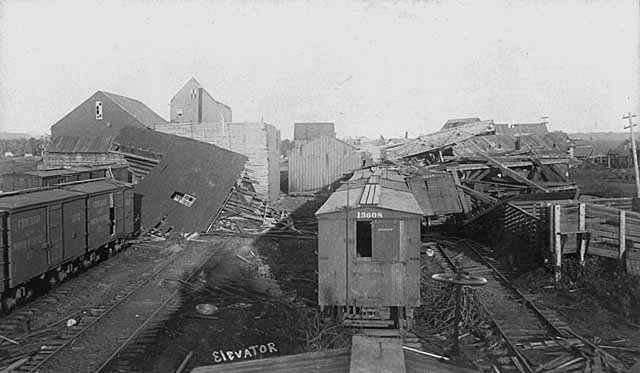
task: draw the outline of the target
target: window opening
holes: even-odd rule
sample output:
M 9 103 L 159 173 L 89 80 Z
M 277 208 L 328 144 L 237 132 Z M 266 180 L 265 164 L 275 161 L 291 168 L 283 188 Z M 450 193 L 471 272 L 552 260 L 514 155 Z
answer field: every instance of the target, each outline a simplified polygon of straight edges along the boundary
M 356 236 L 357 256 L 360 257 L 371 258 L 372 254 L 372 221 L 356 221 Z
M 102 101 L 96 101 L 95 104 L 96 111 L 95 114 L 96 120 L 102 120 L 103 118 L 103 106 Z
M 188 207 L 192 206 L 196 199 L 196 197 L 185 193 L 181 193 L 176 191 L 172 194 L 171 199 L 175 201 Z

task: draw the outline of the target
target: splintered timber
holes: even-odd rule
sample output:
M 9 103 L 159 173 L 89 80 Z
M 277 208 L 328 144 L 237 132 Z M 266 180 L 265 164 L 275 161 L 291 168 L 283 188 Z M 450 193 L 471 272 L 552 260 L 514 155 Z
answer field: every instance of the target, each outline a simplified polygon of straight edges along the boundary
M 245 359 L 249 359 L 269 353 L 273 353 L 278 351 L 274 342 L 270 342 L 265 345 L 255 345 L 242 349 L 229 351 L 217 350 L 212 353 L 215 363 L 219 363 L 229 361 Z

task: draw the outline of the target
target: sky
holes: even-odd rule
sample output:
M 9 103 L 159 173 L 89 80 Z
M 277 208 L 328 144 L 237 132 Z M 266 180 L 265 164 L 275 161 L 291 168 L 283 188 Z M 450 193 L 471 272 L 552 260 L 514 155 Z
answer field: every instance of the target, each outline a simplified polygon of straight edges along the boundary
M 478 117 L 499 122 L 536 122 L 547 116 L 550 129 L 569 132 L 592 131 L 623 131 L 622 113 L 640 111 L 640 37 L 638 0 L 582 1 L 546 0 L 420 1 L 188 1 L 0 0 L 0 131 L 42 133 L 99 89 L 139 99 L 165 118 L 169 117 L 169 99 L 193 76 L 212 96 L 232 107 L 234 121 L 265 121 L 281 129 L 283 138 L 291 138 L 295 121 L 334 121 L 338 136 L 398 137 L 436 131 L 449 118 Z

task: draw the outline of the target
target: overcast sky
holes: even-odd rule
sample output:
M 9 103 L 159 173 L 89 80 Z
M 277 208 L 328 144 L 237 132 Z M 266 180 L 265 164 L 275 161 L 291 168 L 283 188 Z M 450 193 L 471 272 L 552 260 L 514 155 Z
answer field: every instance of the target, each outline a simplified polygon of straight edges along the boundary
M 551 130 L 580 131 L 621 131 L 623 112 L 638 110 L 639 13 L 637 0 L 587 1 L 394 1 L 390 2 L 252 1 L 102 1 L 0 0 L 0 130 L 38 134 L 50 131 L 50 126 L 96 91 L 103 90 L 139 99 L 167 119 L 170 99 L 192 75 L 217 99 L 232 107 L 234 121 L 264 121 L 280 127 L 284 138 L 291 137 L 294 121 L 334 121 L 339 136 L 397 136 L 436 131 L 447 118 L 475 116 L 500 122 L 538 121 L 541 116 L 549 116 Z

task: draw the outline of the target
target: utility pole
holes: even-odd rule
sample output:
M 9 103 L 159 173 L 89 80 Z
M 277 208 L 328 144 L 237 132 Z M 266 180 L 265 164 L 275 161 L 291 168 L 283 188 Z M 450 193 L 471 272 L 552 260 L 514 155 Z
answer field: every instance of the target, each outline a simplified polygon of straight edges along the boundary
M 628 126 L 623 127 L 626 129 L 628 128 L 630 131 L 631 140 L 632 148 L 633 161 L 635 174 L 636 186 L 637 197 L 640 197 L 640 176 L 638 166 L 638 161 L 637 154 L 635 137 L 633 131 L 633 127 L 638 125 L 632 123 L 632 118 L 637 117 L 634 113 L 633 115 L 629 112 L 627 115 L 623 115 L 622 119 L 627 119 L 629 123 Z

